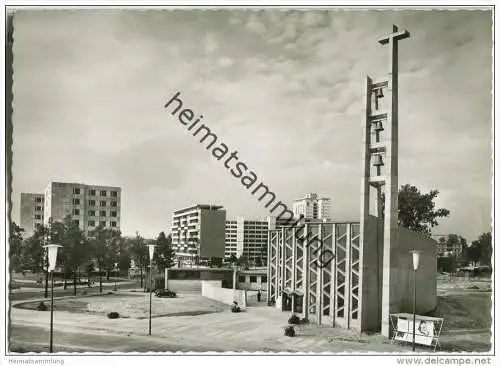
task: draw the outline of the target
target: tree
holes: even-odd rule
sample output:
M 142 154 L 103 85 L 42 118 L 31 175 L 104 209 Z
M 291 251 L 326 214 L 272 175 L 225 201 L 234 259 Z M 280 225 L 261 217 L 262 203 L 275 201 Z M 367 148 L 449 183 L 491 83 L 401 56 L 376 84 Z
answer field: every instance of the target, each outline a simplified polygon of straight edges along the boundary
M 473 262 L 478 263 L 478 262 L 483 265 L 491 266 L 492 247 L 492 243 L 491 232 L 487 232 L 489 233 L 484 233 L 480 235 L 478 239 L 473 241 L 467 251 L 467 255 L 469 259 Z
M 43 247 L 45 244 L 45 237 L 48 233 L 48 229 L 40 224 L 35 230 L 32 236 L 26 239 L 24 244 L 22 248 L 22 252 L 21 256 L 22 260 L 22 268 L 38 274 L 45 271 L 45 256 L 46 258 L 45 250 Z
M 60 225 L 53 225 L 52 219 L 49 219 L 49 226 L 39 225 L 36 227 L 32 236 L 26 239 L 23 246 L 22 255 L 23 268 L 38 274 L 44 273 L 44 279 L 45 283 L 44 290 L 44 297 L 48 299 L 48 263 L 47 252 L 43 245 L 48 244 L 51 237 L 52 237 L 56 240 L 60 239 Z M 61 257 L 58 255 L 57 259 L 60 265 Z
M 133 239 L 131 251 L 132 255 L 132 258 L 137 266 L 140 268 L 140 274 L 141 288 L 143 285 L 143 269 L 146 264 L 147 266 L 148 254 L 148 248 L 146 247 L 144 238 L 141 237 L 137 231 L 136 233 L 136 237 Z
M 108 280 L 109 278 L 109 272 L 113 267 L 118 258 L 118 254 L 119 244 L 121 240 L 121 234 L 119 231 L 99 225 L 96 229 L 93 230 L 89 236 L 92 242 L 94 256 L 99 270 L 99 284 L 100 292 L 102 292 L 102 276 L 103 270 L 106 270 Z
M 122 238 L 119 243 L 118 264 L 118 266 L 120 270 L 120 272 L 127 271 L 127 274 L 130 267 L 130 263 L 132 258 L 130 249 L 127 238 Z
M 164 232 L 161 232 L 157 237 L 155 242 L 156 246 L 153 258 L 156 264 L 158 270 L 161 274 L 167 268 L 173 267 L 175 263 L 175 253 L 172 247 L 171 235 L 166 236 Z
M 11 274 L 11 280 L 12 278 L 12 274 L 14 271 L 18 271 L 22 270 L 23 260 L 23 238 L 22 234 L 24 230 L 20 227 L 14 222 L 11 222 L 10 226 L 9 235 L 9 270 Z
M 255 266 L 257 267 L 261 267 L 263 265 L 262 260 L 262 258 L 260 257 L 256 257 L 255 260 Z
M 438 225 L 437 218 L 449 217 L 450 211 L 442 208 L 436 210 L 434 200 L 439 194 L 439 190 L 432 190 L 427 194 L 422 193 L 414 186 L 408 184 L 401 186 L 398 195 L 398 224 L 410 230 L 423 233 L 430 236 L 432 228 Z M 384 196 L 382 193 L 382 216 L 384 213 Z
M 62 242 L 62 257 L 64 258 L 65 276 L 65 286 L 66 284 L 66 274 L 68 271 L 72 274 L 73 280 L 73 295 L 76 296 L 76 291 L 77 273 L 79 272 L 80 266 L 84 264 L 86 260 L 86 253 L 88 249 L 83 231 L 79 227 L 71 218 L 70 216 L 66 216 L 64 223 L 64 238 Z
M 229 263 L 234 264 L 238 262 L 238 259 L 235 253 L 231 253 L 230 257 L 229 258 Z

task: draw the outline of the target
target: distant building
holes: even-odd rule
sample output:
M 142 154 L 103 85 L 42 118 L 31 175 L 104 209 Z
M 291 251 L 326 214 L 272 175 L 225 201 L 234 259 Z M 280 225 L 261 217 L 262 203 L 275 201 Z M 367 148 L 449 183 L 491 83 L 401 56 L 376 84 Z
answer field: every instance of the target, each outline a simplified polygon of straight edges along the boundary
M 233 254 L 238 258 L 243 257 L 250 261 L 254 261 L 259 257 L 265 264 L 267 261 L 267 254 L 268 232 L 282 226 L 291 225 L 287 219 L 277 219 L 276 217 L 270 216 L 265 219 L 259 220 L 247 220 L 241 216 L 233 220 L 227 220 L 225 236 L 226 240 L 225 257 L 228 258 Z
M 182 261 L 188 260 L 216 258 L 223 258 L 225 247 L 225 235 L 226 213 L 222 206 L 208 205 L 199 204 L 194 206 L 175 211 L 173 214 L 171 234 L 172 232 L 172 246 L 176 254 L 176 258 Z
M 69 215 L 85 234 L 95 229 L 100 224 L 107 228 L 120 229 L 121 209 L 121 187 L 90 185 L 75 183 L 50 182 L 45 191 L 44 220 L 46 225 L 51 217 L 55 221 L 63 221 L 65 217 Z
M 40 193 L 21 193 L 20 218 L 20 226 L 24 231 L 23 236 L 26 238 L 32 236 L 37 225 L 43 224 L 44 216 L 44 195 Z
M 457 257 L 461 255 L 463 249 L 461 240 L 451 240 L 450 236 L 440 236 L 437 242 L 437 257 L 446 257 L 455 256 Z
M 254 261 L 259 257 L 264 263 L 267 259 L 267 245 L 269 225 L 268 220 L 246 220 L 242 217 L 237 217 L 236 220 L 230 220 L 226 221 L 226 244 L 225 257 L 227 258 L 234 254 L 235 254 L 237 258 L 242 257 L 250 261 Z
M 300 215 L 303 215 L 305 219 L 318 219 L 324 221 L 330 220 L 330 211 L 331 207 L 329 198 L 320 197 L 315 193 L 308 193 L 304 198 L 300 199 L 294 201 L 293 206 L 293 211 L 294 217 L 300 217 Z

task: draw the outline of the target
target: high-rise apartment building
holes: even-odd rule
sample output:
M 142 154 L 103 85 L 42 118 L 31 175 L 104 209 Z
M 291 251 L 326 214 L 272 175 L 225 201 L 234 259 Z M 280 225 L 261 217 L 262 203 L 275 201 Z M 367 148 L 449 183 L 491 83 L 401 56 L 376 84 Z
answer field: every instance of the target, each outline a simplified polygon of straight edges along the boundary
M 230 220 L 226 221 L 226 247 L 225 254 L 226 258 L 231 256 L 233 253 L 238 258 L 242 256 L 248 260 L 253 261 L 257 258 L 264 260 L 267 258 L 267 245 L 269 225 L 268 220 L 246 220 L 242 217 L 237 217 L 236 220 Z
M 294 201 L 293 205 L 293 209 L 294 217 L 300 217 L 300 215 L 303 215 L 305 219 L 316 219 L 324 221 L 330 220 L 330 211 L 331 207 L 329 198 L 320 197 L 315 193 L 308 193 L 304 198 L 300 199 Z
M 238 258 L 243 257 L 250 261 L 254 261 L 259 257 L 265 264 L 267 260 L 267 251 L 268 233 L 269 231 L 286 224 L 290 225 L 287 220 L 281 220 L 271 216 L 264 220 L 245 220 L 245 218 L 240 216 L 233 220 L 226 220 L 226 238 L 225 257 L 228 258 L 233 254 Z
M 50 182 L 46 189 L 44 196 L 44 222 L 46 225 L 51 217 L 55 221 L 63 221 L 68 214 L 86 235 L 100 225 L 107 228 L 120 229 L 121 209 L 121 187 L 93 185 L 74 183 Z
M 191 259 L 194 257 L 202 258 L 224 258 L 226 213 L 222 206 L 208 205 L 199 204 L 194 206 L 175 211 L 173 214 L 172 227 L 171 231 L 172 235 L 172 246 L 178 259 L 182 260 Z
M 23 235 L 26 238 L 32 236 L 37 225 L 43 224 L 44 220 L 44 195 L 37 193 L 21 193 L 20 218 L 20 227 L 24 230 Z

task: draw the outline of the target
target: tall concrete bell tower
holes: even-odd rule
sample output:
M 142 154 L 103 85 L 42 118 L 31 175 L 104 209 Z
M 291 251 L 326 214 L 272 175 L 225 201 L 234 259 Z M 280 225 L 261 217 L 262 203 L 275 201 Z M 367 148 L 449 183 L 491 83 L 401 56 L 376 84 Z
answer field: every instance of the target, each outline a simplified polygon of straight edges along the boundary
M 363 168 L 360 229 L 361 241 L 364 248 L 377 243 L 367 243 L 370 216 L 382 217 L 382 208 L 384 220 L 383 247 L 380 251 L 382 259 L 382 275 L 381 292 L 377 296 L 378 313 L 381 317 L 380 321 L 382 335 L 389 336 L 390 330 L 390 315 L 394 310 L 394 295 L 390 288 L 394 280 L 391 269 L 395 259 L 395 249 L 398 244 L 398 42 L 411 36 L 407 30 L 399 31 L 397 26 L 393 25 L 392 32 L 378 41 L 381 45 L 388 45 L 389 55 L 389 70 L 387 75 L 379 80 L 375 80 L 367 76 L 366 81 L 366 102 L 363 135 Z M 366 256 L 362 261 L 376 260 Z M 368 296 L 363 296 L 364 301 L 368 300 Z M 364 308 L 371 305 L 365 304 Z M 369 317 L 369 312 L 364 312 Z

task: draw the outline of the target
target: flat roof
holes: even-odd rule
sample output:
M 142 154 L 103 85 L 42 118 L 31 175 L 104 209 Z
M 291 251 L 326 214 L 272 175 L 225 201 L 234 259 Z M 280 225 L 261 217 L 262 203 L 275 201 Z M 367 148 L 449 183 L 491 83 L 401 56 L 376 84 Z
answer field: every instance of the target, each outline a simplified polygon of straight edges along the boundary
M 218 210 L 224 207 L 222 206 L 214 205 L 202 204 L 198 204 L 196 205 L 182 209 L 175 211 L 174 210 L 174 214 L 178 214 L 189 211 L 195 209 L 199 209 L 214 210 Z

